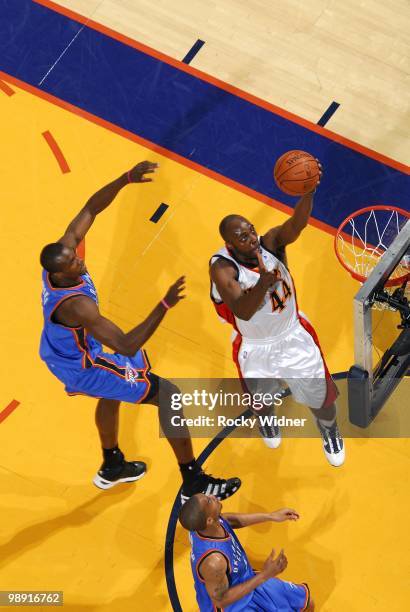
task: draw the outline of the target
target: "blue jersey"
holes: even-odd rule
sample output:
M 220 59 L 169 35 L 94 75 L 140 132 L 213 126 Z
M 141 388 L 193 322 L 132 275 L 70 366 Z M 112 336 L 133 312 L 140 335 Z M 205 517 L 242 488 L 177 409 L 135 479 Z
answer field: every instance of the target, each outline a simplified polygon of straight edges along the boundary
M 49 274 L 43 269 L 42 278 L 43 282 L 42 299 L 44 325 L 40 345 L 40 356 L 48 364 L 58 368 L 83 369 L 91 367 L 95 359 L 102 351 L 102 344 L 87 333 L 83 327 L 69 327 L 57 322 L 53 318 L 54 313 L 61 303 L 76 296 L 83 295 L 91 299 L 98 305 L 96 289 L 88 273 L 81 276 L 81 283 L 72 287 L 53 287 L 50 281 Z
M 81 280 L 77 285 L 70 287 L 52 287 L 48 272 L 43 271 L 43 288 L 42 299 L 44 323 L 40 346 L 40 355 L 50 370 L 65 386 L 66 392 L 70 395 L 84 394 L 93 397 L 138 403 L 147 398 L 151 390 L 150 367 L 145 351 L 137 350 L 134 356 L 127 357 L 118 353 L 105 353 L 101 344 L 82 327 L 70 327 L 55 321 L 53 317 L 58 306 L 67 299 L 75 299 L 75 296 L 86 296 L 98 304 L 97 294 L 93 283 L 88 273 L 81 276 Z
M 221 517 L 220 522 L 225 532 L 225 536 L 220 538 L 209 538 L 192 531 L 190 537 L 192 549 L 191 554 L 191 565 L 194 578 L 196 594 L 200 612 L 215 612 L 220 609 L 215 607 L 206 589 L 204 581 L 201 575 L 201 564 L 207 556 L 217 551 L 225 557 L 228 566 L 227 575 L 230 588 L 246 581 L 253 577 L 255 573 L 250 565 L 245 552 L 230 525 Z M 275 578 L 270 578 L 258 586 L 253 591 L 228 607 L 220 608 L 225 612 L 301 612 L 308 607 L 310 599 L 309 587 L 305 584 L 296 584 Z
M 190 537 L 192 549 L 191 554 L 191 565 L 194 578 L 197 601 L 201 612 L 215 612 L 215 607 L 210 598 L 206 589 L 204 581 L 201 576 L 200 569 L 201 564 L 205 557 L 214 552 L 217 551 L 225 557 L 228 567 L 227 575 L 230 588 L 253 577 L 255 574 L 250 565 L 245 552 L 234 532 L 226 520 L 221 517 L 220 522 L 225 531 L 225 536 L 221 538 L 208 538 L 199 534 L 198 532 L 191 532 Z M 247 605 L 252 599 L 254 593 L 249 593 L 239 601 L 223 609 L 227 612 L 236 612 L 248 610 Z

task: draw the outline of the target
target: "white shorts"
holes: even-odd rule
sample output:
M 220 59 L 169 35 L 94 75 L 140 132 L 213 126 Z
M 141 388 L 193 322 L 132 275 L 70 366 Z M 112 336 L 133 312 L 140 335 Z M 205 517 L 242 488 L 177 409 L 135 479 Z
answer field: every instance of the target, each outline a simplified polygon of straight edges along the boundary
M 301 316 L 294 326 L 279 336 L 273 338 L 259 339 L 249 339 L 237 334 L 233 343 L 233 354 L 240 376 L 251 393 L 277 393 L 283 386 L 284 381 L 289 388 L 295 401 L 316 409 L 329 406 L 333 404 L 338 394 L 336 386 L 330 375 L 323 357 L 315 331 L 309 322 Z

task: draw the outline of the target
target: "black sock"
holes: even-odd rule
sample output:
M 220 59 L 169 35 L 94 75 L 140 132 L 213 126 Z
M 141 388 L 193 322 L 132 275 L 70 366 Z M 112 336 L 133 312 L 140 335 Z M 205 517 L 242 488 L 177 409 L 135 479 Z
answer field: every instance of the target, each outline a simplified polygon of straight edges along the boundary
M 114 448 L 108 449 L 102 448 L 104 461 L 102 468 L 113 468 L 119 466 L 123 462 L 124 456 L 117 444 Z
M 183 464 L 179 464 L 180 469 L 184 484 L 185 483 L 189 483 L 193 481 L 198 475 L 201 471 L 201 467 L 197 464 L 196 459 L 194 459 L 187 463 Z

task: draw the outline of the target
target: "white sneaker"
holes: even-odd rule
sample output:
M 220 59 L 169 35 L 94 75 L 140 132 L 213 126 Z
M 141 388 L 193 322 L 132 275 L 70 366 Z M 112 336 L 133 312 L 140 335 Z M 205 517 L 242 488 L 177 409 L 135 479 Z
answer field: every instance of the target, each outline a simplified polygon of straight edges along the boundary
M 272 449 L 276 449 L 280 446 L 282 439 L 280 429 L 278 426 L 271 424 L 259 425 L 259 431 L 262 438 L 266 446 Z
M 328 462 L 333 466 L 338 467 L 344 464 L 345 458 L 345 451 L 343 438 L 341 437 L 336 420 L 333 426 L 329 428 L 325 427 L 317 420 L 318 427 L 322 437 L 323 443 L 323 449 Z

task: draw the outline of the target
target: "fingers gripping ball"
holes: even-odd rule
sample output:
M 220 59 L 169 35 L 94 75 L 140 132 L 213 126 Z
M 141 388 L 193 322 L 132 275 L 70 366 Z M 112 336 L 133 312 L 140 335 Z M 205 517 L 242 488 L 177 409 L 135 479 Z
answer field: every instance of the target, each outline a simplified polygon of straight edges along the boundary
M 318 163 L 315 157 L 306 152 L 298 150 L 293 150 L 285 153 L 277 160 L 274 169 L 274 178 L 278 188 L 288 195 L 303 195 L 313 190 L 316 186 L 320 178 L 320 171 Z

